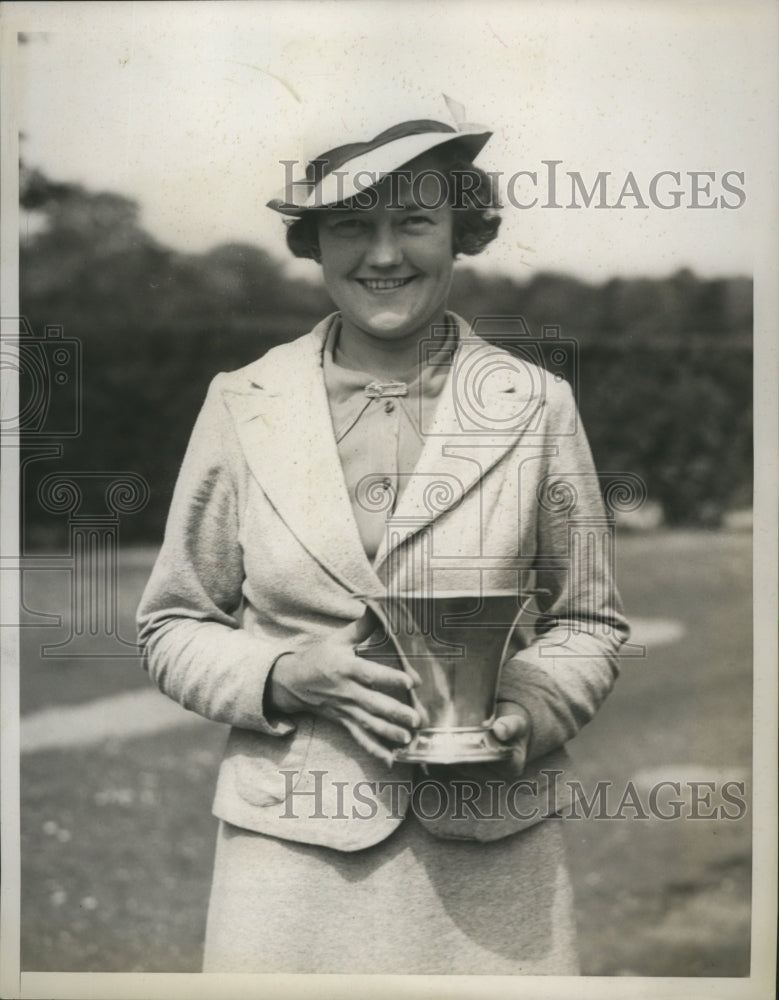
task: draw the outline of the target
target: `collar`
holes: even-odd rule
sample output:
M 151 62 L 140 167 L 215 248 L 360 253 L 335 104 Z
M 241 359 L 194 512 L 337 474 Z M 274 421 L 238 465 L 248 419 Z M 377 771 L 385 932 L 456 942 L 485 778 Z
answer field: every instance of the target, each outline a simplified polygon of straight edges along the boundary
M 326 334 L 322 354 L 323 373 L 336 436 L 339 441 L 354 425 L 368 408 L 386 396 L 395 396 L 413 422 L 420 405 L 430 405 L 439 397 L 448 377 L 459 339 L 459 328 L 453 317 L 448 317 L 444 335 L 427 339 L 420 344 L 421 362 L 405 374 L 403 379 L 381 383 L 370 373 L 350 366 L 348 357 L 339 350 L 340 317 L 336 317 Z

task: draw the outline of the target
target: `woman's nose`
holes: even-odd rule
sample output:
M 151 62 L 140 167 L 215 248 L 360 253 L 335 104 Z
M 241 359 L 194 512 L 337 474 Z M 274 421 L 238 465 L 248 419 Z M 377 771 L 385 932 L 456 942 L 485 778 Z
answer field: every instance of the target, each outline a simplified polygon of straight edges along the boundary
M 376 226 L 372 234 L 366 255 L 366 263 L 376 267 L 388 267 L 397 265 L 402 261 L 403 253 L 397 233 L 388 219 Z

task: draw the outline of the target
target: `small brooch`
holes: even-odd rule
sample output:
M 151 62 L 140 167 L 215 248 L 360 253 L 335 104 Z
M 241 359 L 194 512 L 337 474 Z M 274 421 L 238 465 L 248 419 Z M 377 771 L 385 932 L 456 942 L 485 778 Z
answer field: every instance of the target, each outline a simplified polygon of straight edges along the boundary
M 404 382 L 399 381 L 387 382 L 381 382 L 375 381 L 368 384 L 364 390 L 366 396 L 371 399 L 387 397 L 395 397 L 408 395 L 408 385 Z

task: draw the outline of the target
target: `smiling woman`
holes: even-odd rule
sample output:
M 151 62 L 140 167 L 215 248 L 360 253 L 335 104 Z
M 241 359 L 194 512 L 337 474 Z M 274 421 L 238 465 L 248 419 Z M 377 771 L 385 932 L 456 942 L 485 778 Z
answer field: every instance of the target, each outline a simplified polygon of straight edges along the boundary
M 341 343 L 353 345 L 352 358 L 359 359 L 361 342 L 368 345 L 368 351 L 382 350 L 375 340 L 392 341 L 390 366 L 396 370 L 411 368 L 418 359 L 418 342 L 433 328 L 442 328 L 456 255 L 479 253 L 497 234 L 500 221 L 497 197 L 490 177 L 458 154 L 456 143 L 438 147 L 383 177 L 364 199 L 362 191 L 345 203 L 319 209 L 308 209 L 288 227 L 287 242 L 295 255 L 320 261 L 328 293 L 342 313 Z
M 315 159 L 270 207 L 293 219 L 286 236 L 294 253 L 318 260 L 337 310 L 308 333 L 239 371 L 216 377 L 195 428 L 178 481 L 162 549 L 138 613 L 148 669 L 163 690 L 190 709 L 233 726 L 219 776 L 214 810 L 220 821 L 203 965 L 207 971 L 316 973 L 561 974 L 577 972 L 571 893 L 556 810 L 564 806 L 545 779 L 565 773 L 565 743 L 592 717 L 613 684 L 626 627 L 607 561 L 591 551 L 570 568 L 568 519 L 573 478 L 577 518 L 603 519 L 598 482 L 570 389 L 517 355 L 491 347 L 446 307 L 456 255 L 478 253 L 495 237 L 499 222 L 490 178 L 472 165 L 490 132 L 423 120 L 401 122 L 372 139 L 335 148 Z M 487 719 L 481 699 L 465 707 L 478 718 L 467 750 L 416 766 L 412 741 L 436 732 L 444 745 L 454 729 L 431 726 L 419 665 L 381 653 L 370 608 L 395 595 L 443 599 L 455 592 L 471 601 L 459 673 L 477 670 L 488 602 L 499 593 L 517 620 L 531 591 L 537 604 L 525 631 L 500 618 L 502 664 L 492 659 L 481 674 L 500 677 Z M 435 677 L 432 697 L 449 712 L 440 675 Z M 437 625 L 421 622 L 419 638 L 438 639 Z M 478 690 L 482 681 L 469 673 L 467 689 Z
M 375 341 L 392 341 L 392 354 L 397 374 L 411 367 L 416 359 L 419 341 L 434 325 L 441 328 L 453 270 L 452 237 L 452 207 L 448 204 L 430 209 L 417 204 L 411 193 L 411 182 L 405 181 L 407 190 L 400 206 L 394 206 L 388 182 L 380 184 L 380 204 L 369 210 L 319 212 L 318 235 L 324 279 L 330 295 L 341 313 L 341 344 L 357 361 L 365 351 L 375 351 Z M 434 183 L 429 174 L 424 181 Z

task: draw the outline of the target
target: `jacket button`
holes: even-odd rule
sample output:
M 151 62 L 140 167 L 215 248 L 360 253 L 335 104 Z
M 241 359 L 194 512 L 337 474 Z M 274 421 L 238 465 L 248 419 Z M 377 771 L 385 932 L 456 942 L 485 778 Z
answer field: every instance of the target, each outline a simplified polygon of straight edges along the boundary
M 385 404 L 384 408 L 386 413 L 392 413 L 395 408 L 395 403 L 389 399 Z

